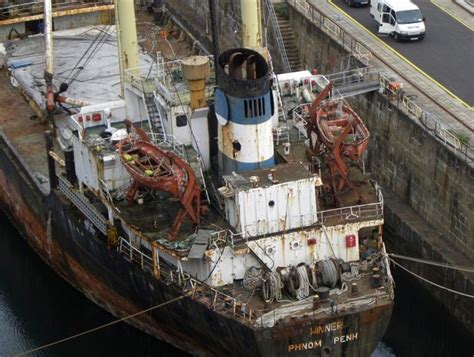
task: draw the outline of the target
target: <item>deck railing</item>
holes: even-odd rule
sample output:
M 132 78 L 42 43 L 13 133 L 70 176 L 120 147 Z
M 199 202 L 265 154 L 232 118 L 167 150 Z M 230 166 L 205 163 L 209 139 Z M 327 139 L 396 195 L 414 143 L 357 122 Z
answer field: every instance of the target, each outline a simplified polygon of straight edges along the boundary
M 343 224 L 363 219 L 364 220 L 379 220 L 383 219 L 383 195 L 379 185 L 375 182 L 375 189 L 377 200 L 377 202 L 373 203 L 352 206 L 320 211 L 318 211 L 318 223 L 325 225 L 330 224 Z
M 100 232 L 106 235 L 107 231 L 108 222 L 86 198 L 81 193 L 74 189 L 72 185 L 64 178 L 60 175 L 58 175 L 58 188 L 84 215 Z
M 138 264 L 143 270 L 148 269 L 153 272 L 153 259 L 149 256 L 143 252 L 133 246 L 129 241 L 122 237 L 119 237 L 119 242 L 117 248 L 118 252 L 126 257 L 130 262 Z
M 247 304 L 194 278 L 187 273 L 179 269 L 164 268 L 160 266 L 160 279 L 167 284 L 174 284 L 181 288 L 183 292 L 190 293 L 191 298 L 202 302 L 208 305 L 208 307 L 215 311 L 230 315 L 241 320 L 246 323 L 252 323 L 255 317 L 253 311 L 249 309 Z M 154 271 L 154 262 L 152 257 L 136 248 L 125 238 L 120 237 L 117 247 L 117 251 L 127 259 L 130 263 L 134 263 L 141 267 L 142 270 Z
M 182 158 L 186 159 L 186 155 L 185 146 L 174 136 L 169 134 L 153 133 L 147 133 L 147 134 L 153 142 L 161 148 L 172 151 Z
M 375 191 L 377 202 L 373 203 L 352 206 L 332 209 L 319 211 L 317 213 L 317 221 L 308 227 L 319 225 L 331 225 L 344 224 L 361 220 L 383 220 L 384 204 L 383 195 L 380 186 L 375 182 Z M 233 245 L 255 239 L 255 237 L 249 238 L 249 234 L 236 233 L 227 228 L 216 232 L 210 235 L 210 242 L 217 245 L 225 243 L 233 246 Z

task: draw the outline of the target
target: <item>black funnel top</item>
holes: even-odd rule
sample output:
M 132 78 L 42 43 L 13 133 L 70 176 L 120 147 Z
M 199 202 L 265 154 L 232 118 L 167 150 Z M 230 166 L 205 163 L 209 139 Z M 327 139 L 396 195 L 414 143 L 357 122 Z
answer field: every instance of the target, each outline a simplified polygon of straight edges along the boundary
M 219 56 L 217 68 L 218 83 L 220 88 L 227 94 L 236 97 L 244 98 L 255 97 L 263 95 L 269 91 L 269 67 L 264 57 L 256 51 L 245 48 L 236 48 L 224 52 Z

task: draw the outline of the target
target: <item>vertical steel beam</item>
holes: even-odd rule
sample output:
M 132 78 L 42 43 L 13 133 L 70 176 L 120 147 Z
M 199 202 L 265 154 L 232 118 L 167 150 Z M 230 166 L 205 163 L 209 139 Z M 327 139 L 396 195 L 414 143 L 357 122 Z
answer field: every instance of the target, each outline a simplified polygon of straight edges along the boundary
M 261 9 L 260 0 L 241 0 L 242 33 L 242 43 L 243 47 L 252 48 L 256 49 L 263 46 L 262 35 L 262 28 Z
M 52 34 L 53 28 L 52 7 L 51 0 L 44 0 L 44 24 L 45 46 L 46 63 L 45 72 L 48 74 L 53 75 L 53 43 Z
M 219 34 L 217 22 L 217 16 L 215 0 L 209 0 L 209 8 L 211 24 L 211 29 L 213 49 L 214 62 L 214 66 L 216 79 L 216 84 L 218 80 L 217 75 L 217 68 L 218 58 L 220 53 L 219 38 Z
M 51 191 L 57 188 L 58 184 L 58 179 L 56 175 L 55 161 L 54 160 L 50 153 L 53 149 L 53 136 L 52 132 L 48 130 L 49 131 L 45 131 L 45 137 L 46 149 L 48 165 L 48 171 L 50 186 Z
M 122 99 L 124 96 L 124 87 L 126 75 L 125 72 L 130 69 L 132 75 L 139 75 L 138 65 L 139 66 L 138 46 L 135 13 L 135 0 L 115 0 L 115 17 L 119 56 L 119 62 L 121 81 L 121 91 Z

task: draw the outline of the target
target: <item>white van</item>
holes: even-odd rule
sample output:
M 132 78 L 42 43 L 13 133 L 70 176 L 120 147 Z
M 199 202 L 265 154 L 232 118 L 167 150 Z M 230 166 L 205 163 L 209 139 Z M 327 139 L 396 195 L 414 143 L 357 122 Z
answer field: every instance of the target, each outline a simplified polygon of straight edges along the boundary
M 424 22 L 424 18 L 418 6 L 409 0 L 371 0 L 370 14 L 379 25 L 379 29 L 378 33 L 387 35 L 391 34 L 396 40 L 422 40 L 425 36 L 426 30 Z

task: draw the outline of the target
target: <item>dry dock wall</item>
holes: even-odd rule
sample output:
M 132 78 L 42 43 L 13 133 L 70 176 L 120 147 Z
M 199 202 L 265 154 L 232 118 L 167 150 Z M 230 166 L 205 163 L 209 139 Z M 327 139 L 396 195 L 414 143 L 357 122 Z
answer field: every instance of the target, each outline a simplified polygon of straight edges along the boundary
M 385 205 L 386 239 L 389 250 L 396 253 L 459 265 L 473 266 L 474 246 L 474 169 L 459 156 L 434 138 L 427 130 L 380 94 L 374 93 L 350 99 L 351 104 L 364 120 L 372 135 L 366 162 L 366 169 L 374 174 L 386 193 Z M 340 72 L 346 68 L 350 57 L 346 50 L 290 6 L 288 13 L 304 68 L 317 68 L 320 73 Z M 171 12 L 178 17 L 203 44 L 210 46 L 210 35 L 206 29 L 210 28 L 207 1 L 191 0 L 184 4 L 179 0 L 167 0 Z M 452 289 L 474 294 L 474 276 L 441 268 L 403 262 L 408 267 L 422 276 Z M 240 45 L 240 1 L 219 0 L 220 50 Z M 460 297 L 425 284 L 432 294 L 448 308 L 452 315 L 474 333 L 474 304 L 471 299 Z M 278 55 L 272 52 L 271 39 L 268 35 L 273 59 L 277 60 Z

